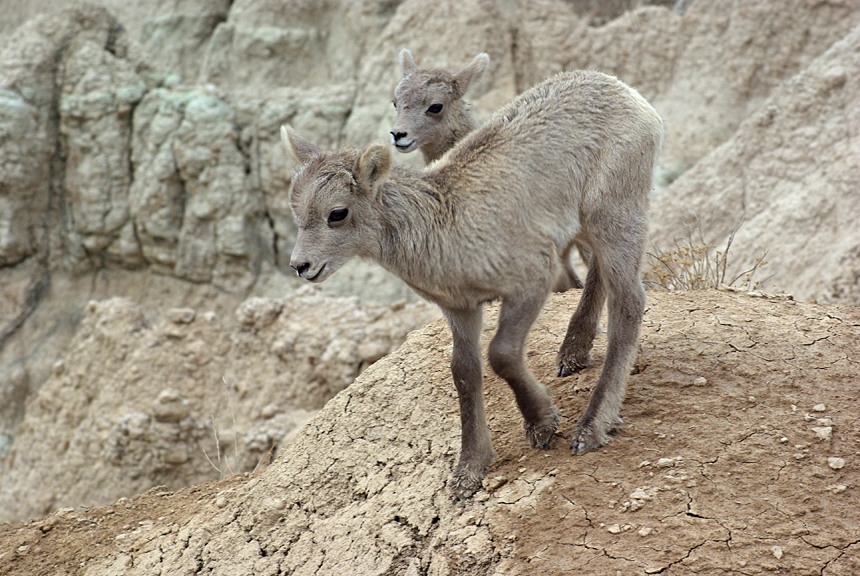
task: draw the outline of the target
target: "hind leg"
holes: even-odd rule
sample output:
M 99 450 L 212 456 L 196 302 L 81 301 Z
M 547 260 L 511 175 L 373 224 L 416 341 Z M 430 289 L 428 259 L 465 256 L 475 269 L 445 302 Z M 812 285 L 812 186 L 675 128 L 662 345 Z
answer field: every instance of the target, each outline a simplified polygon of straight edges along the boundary
M 603 369 L 585 411 L 578 422 L 572 444 L 573 451 L 579 453 L 600 447 L 610 440 L 609 433 L 622 423 L 620 414 L 631 366 L 635 358 L 636 348 L 645 306 L 645 293 L 640 278 L 640 265 L 645 234 L 638 237 L 628 236 L 624 242 L 617 240 L 595 248 L 592 265 L 598 264 L 608 295 L 608 347 Z
M 499 319 L 499 328 L 490 345 L 489 352 L 489 361 L 494 371 L 508 383 L 514 393 L 517 404 L 523 416 L 526 435 L 532 447 L 547 448 L 559 423 L 559 411 L 554 405 L 547 388 L 536 380 L 525 364 L 524 353 L 525 340 L 530 328 L 537 317 L 545 300 L 545 295 L 539 296 L 532 295 L 530 298 L 504 299 L 501 305 Z
M 571 319 L 564 340 L 557 356 L 558 376 L 568 376 L 591 365 L 590 352 L 598 330 L 600 317 L 605 299 L 605 290 L 601 275 L 600 264 L 597 258 L 591 257 L 583 293 L 576 310 Z

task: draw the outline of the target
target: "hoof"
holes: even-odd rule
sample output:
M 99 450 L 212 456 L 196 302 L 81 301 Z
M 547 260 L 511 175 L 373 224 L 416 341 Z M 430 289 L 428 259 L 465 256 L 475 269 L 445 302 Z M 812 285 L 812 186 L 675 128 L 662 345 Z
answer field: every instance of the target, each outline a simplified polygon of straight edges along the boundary
M 454 473 L 453 478 L 453 500 L 456 502 L 462 502 L 470 500 L 477 491 L 482 488 L 482 481 L 484 474 L 458 468 Z
M 554 405 L 550 414 L 543 422 L 537 424 L 533 424 L 526 422 L 524 426 L 527 438 L 531 447 L 544 450 L 548 449 L 555 432 L 559 426 L 560 412 Z
M 566 269 L 557 279 L 553 291 L 557 293 L 563 293 L 571 289 L 583 289 L 583 284 L 576 273 L 571 269 Z
M 571 449 L 574 454 L 582 454 L 596 449 L 603 446 L 592 442 L 584 438 L 575 437 L 572 442 Z
M 481 480 L 482 481 L 492 458 L 488 458 L 485 465 L 475 464 L 470 465 L 461 461 L 454 470 L 452 481 L 453 499 L 456 502 L 463 502 L 472 498 L 476 492 L 482 488 Z
M 587 358 L 585 361 L 569 360 L 559 362 L 557 374 L 560 377 L 567 377 L 583 370 L 591 365 L 590 359 Z
M 571 444 L 571 449 L 574 454 L 580 454 L 597 449 L 607 444 L 611 439 L 609 432 L 616 427 L 621 425 L 622 421 L 620 417 L 613 418 L 613 425 L 603 429 L 594 423 L 586 425 L 580 424 L 578 425 Z

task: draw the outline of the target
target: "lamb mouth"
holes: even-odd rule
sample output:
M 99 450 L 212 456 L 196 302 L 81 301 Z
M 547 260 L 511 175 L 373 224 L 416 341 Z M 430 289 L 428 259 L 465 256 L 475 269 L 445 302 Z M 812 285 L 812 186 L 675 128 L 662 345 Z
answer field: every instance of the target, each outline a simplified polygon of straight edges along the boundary
M 311 277 L 306 277 L 307 281 L 315 282 L 319 277 L 322 273 L 326 266 L 326 264 L 323 264 L 323 265 L 315 275 Z
M 402 152 L 406 152 L 412 149 L 415 144 L 414 140 L 406 144 L 401 144 L 395 143 L 395 147 L 398 151 Z

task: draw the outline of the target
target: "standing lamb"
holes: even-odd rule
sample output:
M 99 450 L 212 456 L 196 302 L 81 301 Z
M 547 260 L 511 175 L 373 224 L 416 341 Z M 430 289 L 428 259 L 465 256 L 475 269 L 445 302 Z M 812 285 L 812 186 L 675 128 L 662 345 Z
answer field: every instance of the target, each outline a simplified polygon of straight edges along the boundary
M 467 134 L 477 128 L 479 124 L 472 112 L 470 103 L 463 99 L 469 87 L 481 77 L 489 66 L 489 56 L 485 53 L 480 53 L 474 57 L 470 64 L 455 73 L 442 69 L 419 68 L 415 64 L 412 53 L 407 48 L 400 51 L 400 63 L 403 76 L 395 89 L 392 102 L 398 113 L 391 133 L 393 143 L 398 152 L 407 153 L 420 149 L 427 163 L 437 160 Z
M 461 421 L 461 454 L 453 476 L 456 496 L 466 498 L 476 491 L 494 455 L 484 414 L 480 344 L 483 303 L 501 298 L 498 329 L 489 346 L 489 361 L 492 369 L 510 385 L 523 418 L 526 435 L 532 446 L 547 449 L 560 420 L 547 388 L 538 383 L 525 364 L 524 342 L 556 279 L 560 257 L 576 241 L 585 242 L 594 252 L 583 294 L 558 354 L 558 374 L 566 376 L 587 365 L 604 300 L 608 300 L 608 346 L 603 370 L 573 435 L 572 450 L 577 453 L 597 448 L 610 441 L 610 432 L 622 423 L 620 413 L 644 311 L 645 295 L 639 276 L 647 233 L 647 206 L 654 165 L 662 141 L 663 125 L 657 113 L 638 93 L 615 78 L 597 72 L 583 71 L 559 74 L 530 89 L 497 111 L 488 123 L 466 136 L 438 161 L 421 171 L 393 165 L 389 148 L 377 144 L 360 151 L 324 152 L 283 126 L 282 141 L 301 164 L 293 175 L 290 201 L 299 229 L 290 264 L 303 279 L 321 283 L 354 255 L 373 259 L 400 277 L 425 298 L 440 305 L 453 334 L 452 374 L 459 398 Z
M 402 77 L 395 89 L 392 102 L 397 112 L 394 126 L 391 132 L 393 145 L 400 153 L 408 153 L 420 149 L 427 163 L 437 160 L 467 134 L 478 127 L 479 123 L 472 112 L 471 104 L 463 98 L 469 87 L 481 77 L 489 66 L 489 56 L 485 53 L 478 53 L 466 67 L 455 73 L 442 69 L 419 68 L 415 64 L 412 53 L 407 49 L 402 49 L 399 56 L 402 73 Z M 563 264 L 554 291 L 562 292 L 572 288 L 582 288 L 582 283 L 570 262 L 569 253 L 561 255 Z M 584 253 L 582 258 L 587 262 L 589 258 Z

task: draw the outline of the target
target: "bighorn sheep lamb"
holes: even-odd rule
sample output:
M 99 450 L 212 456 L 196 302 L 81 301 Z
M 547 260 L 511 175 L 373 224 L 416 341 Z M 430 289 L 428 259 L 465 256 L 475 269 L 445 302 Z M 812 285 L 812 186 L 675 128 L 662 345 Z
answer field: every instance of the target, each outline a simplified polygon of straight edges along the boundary
M 442 69 L 417 68 L 412 54 L 407 48 L 400 51 L 400 63 L 403 76 L 395 89 L 392 103 L 398 112 L 391 132 L 393 144 L 399 152 L 408 153 L 420 148 L 426 163 L 437 160 L 467 134 L 480 125 L 471 110 L 471 104 L 463 99 L 469 87 L 482 76 L 489 66 L 489 56 L 485 53 L 478 53 L 466 67 L 455 73 Z
M 466 136 L 438 161 L 421 171 L 394 165 L 388 147 L 376 144 L 359 151 L 324 152 L 283 126 L 281 140 L 301 164 L 293 174 L 290 202 L 299 229 L 290 264 L 303 279 L 321 283 L 354 255 L 373 259 L 400 277 L 425 298 L 440 305 L 454 335 L 451 370 L 459 398 L 461 422 L 461 454 L 453 476 L 456 496 L 466 498 L 476 491 L 494 455 L 485 418 L 479 337 L 482 329 L 482 303 L 500 298 L 499 326 L 487 352 L 492 369 L 510 385 L 523 418 L 526 435 L 533 447 L 547 448 L 559 423 L 559 414 L 546 387 L 538 383 L 525 364 L 524 341 L 555 282 L 560 257 L 575 240 L 586 242 L 593 254 L 583 293 L 558 354 L 558 374 L 563 376 L 587 366 L 604 300 L 608 301 L 608 346 L 603 370 L 573 434 L 572 449 L 576 454 L 607 444 L 611 431 L 622 423 L 620 412 L 644 311 L 645 295 L 639 274 L 647 233 L 647 206 L 654 165 L 662 141 L 663 125 L 657 113 L 636 91 L 614 78 L 595 71 L 561 73 L 526 91 L 496 112 L 486 124 Z
M 477 54 L 468 65 L 456 73 L 436 68 L 430 69 L 417 67 L 412 54 L 408 49 L 402 49 L 399 57 L 402 73 L 402 77 L 395 89 L 392 102 L 397 112 L 394 126 L 391 131 L 392 143 L 399 152 L 408 153 L 420 149 L 427 163 L 437 160 L 463 137 L 478 127 L 479 123 L 471 111 L 471 104 L 463 98 L 470 86 L 482 76 L 489 66 L 489 56 L 485 53 Z M 582 288 L 582 283 L 570 262 L 569 253 L 561 254 L 563 263 L 554 290 L 560 292 L 573 288 Z M 587 250 L 583 250 L 583 260 L 588 261 Z

